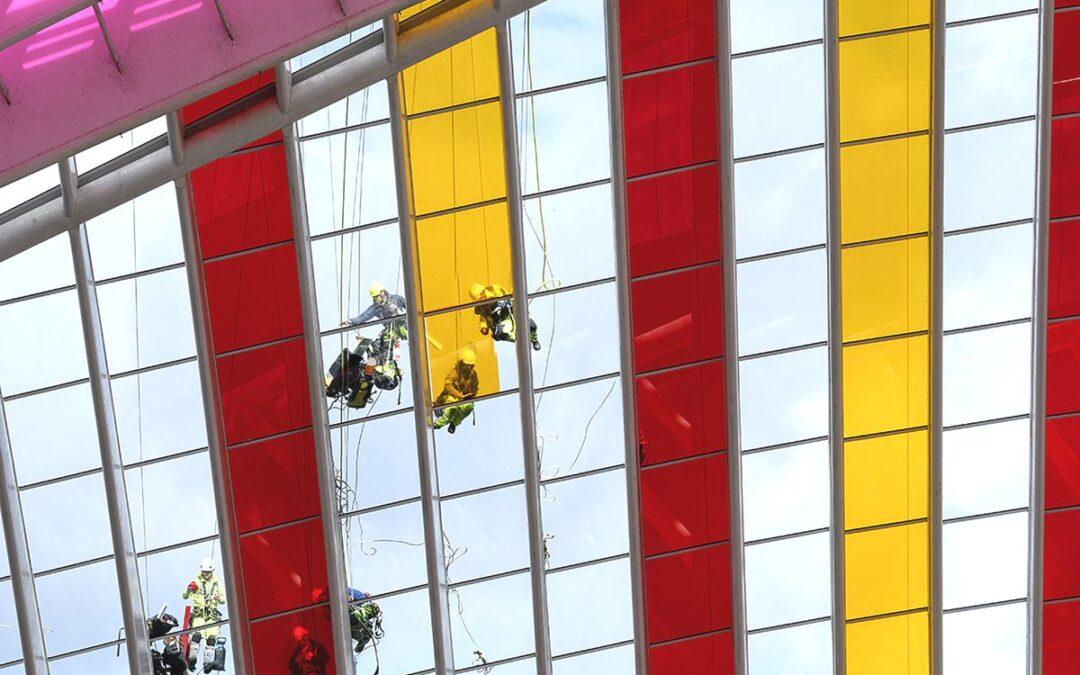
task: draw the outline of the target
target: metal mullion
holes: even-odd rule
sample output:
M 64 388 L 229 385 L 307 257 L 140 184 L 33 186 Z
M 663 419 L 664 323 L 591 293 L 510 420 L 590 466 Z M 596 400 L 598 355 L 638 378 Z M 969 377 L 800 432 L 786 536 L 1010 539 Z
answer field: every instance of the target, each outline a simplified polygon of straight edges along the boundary
M 932 112 L 930 133 L 931 137 L 932 179 L 930 233 L 930 354 L 929 465 L 928 519 L 930 528 L 928 617 L 930 630 L 931 674 L 940 675 L 944 672 L 943 617 L 944 596 L 943 543 L 943 428 L 944 262 L 944 184 L 946 49 L 946 0 L 933 0 L 930 33 L 933 70 L 931 100 Z
M 102 466 L 113 554 L 116 568 L 129 663 L 133 674 L 152 675 L 145 613 L 143 603 L 116 420 L 102 327 L 85 224 L 80 224 L 69 232 L 93 405 Z
M 11 446 L 3 402 L 0 396 L 0 515 L 2 519 L 16 613 L 25 671 L 29 675 L 48 675 L 49 671 L 46 654 L 43 631 L 34 583 L 29 550 Z
M 220 415 L 221 405 L 216 365 L 207 315 L 204 269 L 200 256 L 199 235 L 194 216 L 189 177 L 175 181 L 175 186 L 193 325 L 195 346 L 207 440 L 207 449 L 213 488 L 222 565 L 230 574 L 230 581 L 225 588 L 226 599 L 235 630 L 230 631 L 239 658 L 235 660 L 238 675 L 245 675 L 248 664 L 253 663 L 253 656 L 247 624 L 248 614 L 246 596 L 241 590 L 244 582 L 240 569 L 238 551 L 238 535 L 232 515 L 235 511 L 228 467 L 225 458 L 224 426 Z
M 732 629 L 734 648 L 734 674 L 741 675 L 748 671 L 748 642 L 745 594 L 745 553 L 743 523 L 740 404 L 737 263 L 734 183 L 735 163 L 733 147 L 733 105 L 730 0 L 721 0 L 717 3 L 716 22 L 718 125 L 718 163 L 722 259 L 722 294 L 724 326 L 724 372 L 726 401 L 729 503 L 729 544 L 731 571 Z
M 545 567 L 546 563 L 546 547 L 542 519 L 539 452 L 536 439 L 536 431 L 531 346 L 528 336 L 529 317 L 522 191 L 520 182 L 516 111 L 509 24 L 505 22 L 496 26 L 500 88 L 500 102 L 510 230 L 510 250 L 513 278 L 513 314 L 519 333 L 515 345 L 519 383 L 518 391 L 523 444 L 533 621 L 537 675 L 552 674 L 550 631 Z
M 299 283 L 304 347 L 307 369 L 320 505 L 322 514 L 321 520 L 327 566 L 329 603 L 336 670 L 340 675 L 351 675 L 355 672 L 348 610 L 346 606 L 347 586 L 344 552 L 336 494 L 336 477 L 322 382 L 323 363 L 311 247 L 307 215 L 303 172 L 299 145 L 293 126 L 289 125 L 283 129 L 286 170 L 288 179 Z
M 619 324 L 620 391 L 622 408 L 628 524 L 628 534 L 635 671 L 636 675 L 645 675 L 648 671 L 648 646 L 644 597 L 643 556 L 639 492 L 640 462 L 637 432 L 631 313 L 629 254 L 626 215 L 627 206 L 624 134 L 623 119 L 619 0 L 605 0 L 606 67 L 607 67 L 611 163 L 612 178 L 613 242 L 615 251 L 616 291 L 620 319 Z
M 401 92 L 400 78 L 396 75 L 387 79 L 398 213 L 399 235 L 406 304 L 407 329 L 412 346 L 409 351 L 413 405 L 414 430 L 417 447 L 424 535 L 429 609 L 434 650 L 435 674 L 448 675 L 454 672 L 454 657 L 449 606 L 449 584 L 443 539 L 440 489 L 437 472 L 437 458 L 429 429 L 432 404 L 429 382 L 426 324 L 420 314 L 423 304 L 421 280 L 419 274 L 419 243 L 415 231 L 415 215 L 405 107 Z M 397 28 L 388 21 L 384 25 L 384 30 Z
M 825 62 L 827 206 L 828 229 L 827 233 L 828 289 L 829 304 L 828 319 L 829 332 L 828 345 L 830 401 L 829 424 L 830 488 L 831 492 L 830 528 L 832 643 L 833 672 L 837 675 L 845 675 L 847 666 L 846 634 L 847 614 L 846 602 L 845 497 L 843 378 L 842 281 L 842 255 L 840 159 L 839 66 L 839 31 L 838 0 L 825 0 Z
M 1032 316 L 1032 370 L 1029 511 L 1027 635 L 1027 654 L 1028 672 L 1037 675 L 1043 671 L 1043 576 L 1045 509 L 1045 447 L 1048 307 L 1049 209 L 1054 25 L 1054 0 L 1039 0 L 1040 23 L 1039 86 L 1037 109 L 1037 131 L 1036 190 L 1034 224 L 1034 266 Z

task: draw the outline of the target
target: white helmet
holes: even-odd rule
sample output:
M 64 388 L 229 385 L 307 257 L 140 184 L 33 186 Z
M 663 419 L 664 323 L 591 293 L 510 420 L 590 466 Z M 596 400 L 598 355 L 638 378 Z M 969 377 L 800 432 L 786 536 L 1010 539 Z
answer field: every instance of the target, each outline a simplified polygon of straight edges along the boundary
M 203 559 L 200 564 L 200 572 L 214 572 L 214 563 L 212 559 L 208 557 Z

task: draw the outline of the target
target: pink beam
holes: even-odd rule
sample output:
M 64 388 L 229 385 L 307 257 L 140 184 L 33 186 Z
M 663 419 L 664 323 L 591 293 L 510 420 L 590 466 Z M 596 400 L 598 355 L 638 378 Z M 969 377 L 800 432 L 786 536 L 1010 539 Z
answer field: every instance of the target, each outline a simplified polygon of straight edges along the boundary
M 91 7 L 86 8 L 0 52 L 0 74 L 12 103 L 0 105 L 0 185 L 31 172 L 270 67 L 283 60 L 371 22 L 416 0 L 295 0 L 221 0 L 231 37 L 226 31 L 213 0 L 104 0 L 100 5 L 119 65 L 114 63 Z M 38 12 L 64 4 L 53 0 L 0 0 L 0 12 L 13 11 L 19 3 L 43 3 Z
M 92 0 L 0 0 L 0 51 L 38 32 L 46 27 L 57 23 L 88 6 Z

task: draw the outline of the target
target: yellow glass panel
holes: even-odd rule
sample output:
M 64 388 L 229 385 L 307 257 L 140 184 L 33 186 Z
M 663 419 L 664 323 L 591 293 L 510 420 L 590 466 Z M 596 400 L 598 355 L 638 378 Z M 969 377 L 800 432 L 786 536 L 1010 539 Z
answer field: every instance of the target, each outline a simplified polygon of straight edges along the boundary
M 843 351 L 843 408 L 845 438 L 927 425 L 929 404 L 929 365 L 928 338 L 924 335 L 845 347 Z
M 929 675 L 929 624 L 927 611 L 912 614 L 852 623 L 846 625 L 846 650 L 847 674 L 852 675 Z
M 414 204 L 418 216 L 507 197 L 500 105 L 492 103 L 480 106 L 413 119 L 408 122 L 408 140 L 413 182 Z
M 485 286 L 498 285 L 513 293 L 510 251 L 508 211 L 505 203 L 501 203 L 419 220 L 416 224 L 423 303 L 425 312 L 471 303 L 470 290 L 473 284 L 479 283 Z
M 853 619 L 925 607 L 928 603 L 928 563 L 929 536 L 926 522 L 869 530 L 845 535 L 845 590 L 847 619 Z
M 927 236 L 915 239 L 887 242 L 850 248 L 842 250 L 842 336 L 844 341 L 876 338 L 926 330 L 929 318 L 929 244 Z
M 930 34 L 927 29 L 912 32 L 841 42 L 839 46 L 840 129 L 841 141 L 864 139 L 928 129 L 930 116 L 931 64 Z
M 931 17 L 931 9 L 929 0 L 839 0 L 838 9 L 839 31 L 841 37 L 929 24 Z
M 415 15 L 435 5 L 439 4 L 443 0 L 424 0 L 401 10 L 398 14 L 399 20 L 403 20 Z
M 437 54 L 402 72 L 403 98 L 406 113 L 410 115 L 432 111 L 498 97 L 500 93 L 496 34 L 493 28 Z
M 845 528 L 853 529 L 925 518 L 928 514 L 928 434 L 925 430 L 847 442 L 844 446 L 844 490 Z
M 426 318 L 425 323 L 431 395 L 434 402 L 443 390 L 446 377 L 455 369 L 463 349 L 471 349 L 476 355 L 476 370 L 479 386 L 477 396 L 499 393 L 500 386 L 498 361 L 492 338 L 481 334 L 479 330 L 479 316 L 470 308 L 457 311 L 434 315 Z
M 843 244 L 928 231 L 930 214 L 930 144 L 928 135 L 842 147 L 840 153 L 841 237 Z

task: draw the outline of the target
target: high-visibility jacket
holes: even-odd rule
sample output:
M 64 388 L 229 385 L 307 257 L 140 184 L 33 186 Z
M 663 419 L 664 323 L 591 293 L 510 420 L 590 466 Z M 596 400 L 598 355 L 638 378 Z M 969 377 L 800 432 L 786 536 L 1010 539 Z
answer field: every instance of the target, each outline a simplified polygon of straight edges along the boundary
M 212 574 L 209 579 L 205 579 L 199 574 L 184 591 L 182 597 L 186 600 L 192 600 L 192 617 L 211 619 L 216 620 L 220 613 L 219 607 L 225 604 L 225 598 L 222 585 L 216 575 Z M 189 589 L 192 583 L 198 588 L 193 591 Z

